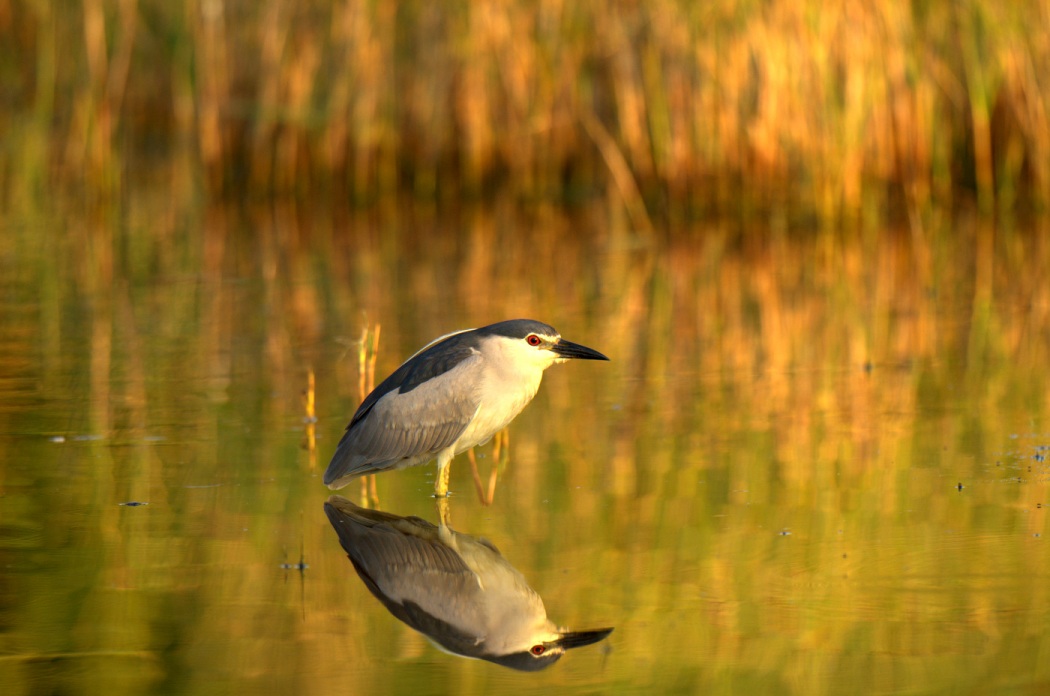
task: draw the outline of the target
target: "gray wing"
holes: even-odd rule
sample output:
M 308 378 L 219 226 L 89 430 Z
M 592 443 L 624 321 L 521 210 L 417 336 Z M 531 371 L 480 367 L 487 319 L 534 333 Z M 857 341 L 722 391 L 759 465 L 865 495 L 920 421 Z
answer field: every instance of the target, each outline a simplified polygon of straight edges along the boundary
M 424 463 L 455 442 L 476 414 L 480 401 L 477 390 L 462 386 L 474 384 L 473 377 L 481 367 L 481 355 L 469 345 L 461 345 L 452 350 L 427 350 L 410 359 L 382 383 L 361 405 L 340 442 L 324 476 L 324 483 L 333 488 L 343 487 L 351 478 L 372 472 Z M 454 335 L 444 343 L 456 341 Z

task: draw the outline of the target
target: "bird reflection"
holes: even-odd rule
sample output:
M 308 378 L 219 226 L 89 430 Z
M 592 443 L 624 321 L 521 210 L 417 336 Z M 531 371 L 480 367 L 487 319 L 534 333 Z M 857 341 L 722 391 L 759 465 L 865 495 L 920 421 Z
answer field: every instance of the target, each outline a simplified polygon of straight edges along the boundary
M 548 618 L 541 598 L 488 540 L 456 532 L 443 523 L 436 526 L 417 517 L 405 517 L 360 507 L 340 496 L 331 496 L 323 507 L 358 575 L 376 598 L 398 619 L 429 637 L 440 647 L 455 654 L 490 661 L 516 670 L 535 671 L 551 666 L 569 649 L 589 645 L 608 637 L 613 628 L 571 632 L 557 627 Z

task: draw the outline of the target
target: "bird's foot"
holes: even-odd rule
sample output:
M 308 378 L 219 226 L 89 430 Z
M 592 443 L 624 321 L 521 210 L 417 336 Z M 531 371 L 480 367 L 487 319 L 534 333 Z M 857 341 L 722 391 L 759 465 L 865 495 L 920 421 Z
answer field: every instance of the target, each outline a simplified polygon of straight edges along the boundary
M 446 462 L 443 466 L 439 464 L 437 475 L 435 482 L 435 490 L 434 497 L 439 498 L 448 497 L 449 491 L 450 466 Z

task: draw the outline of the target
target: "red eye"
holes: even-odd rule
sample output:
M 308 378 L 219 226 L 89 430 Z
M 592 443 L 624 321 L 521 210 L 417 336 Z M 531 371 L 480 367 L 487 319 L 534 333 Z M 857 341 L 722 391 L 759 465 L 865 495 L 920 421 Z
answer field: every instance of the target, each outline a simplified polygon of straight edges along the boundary
M 534 656 L 539 656 L 543 655 L 546 649 L 543 644 L 537 644 L 532 647 L 530 651 Z
M 527 343 L 531 346 L 539 346 L 542 342 L 540 338 L 534 334 L 530 334 L 526 339 Z

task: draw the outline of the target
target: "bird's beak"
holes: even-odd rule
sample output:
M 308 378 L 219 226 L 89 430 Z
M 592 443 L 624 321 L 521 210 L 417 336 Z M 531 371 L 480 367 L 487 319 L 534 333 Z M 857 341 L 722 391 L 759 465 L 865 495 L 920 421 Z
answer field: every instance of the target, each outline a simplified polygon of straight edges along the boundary
M 607 637 L 614 629 L 612 628 L 599 629 L 583 631 L 569 631 L 561 633 L 554 643 L 559 646 L 567 650 L 569 649 L 582 647 L 596 643 Z
M 557 343 L 552 346 L 551 350 L 559 357 L 565 359 L 609 360 L 609 358 L 595 350 L 582 345 L 571 342 L 564 339 L 560 339 Z

